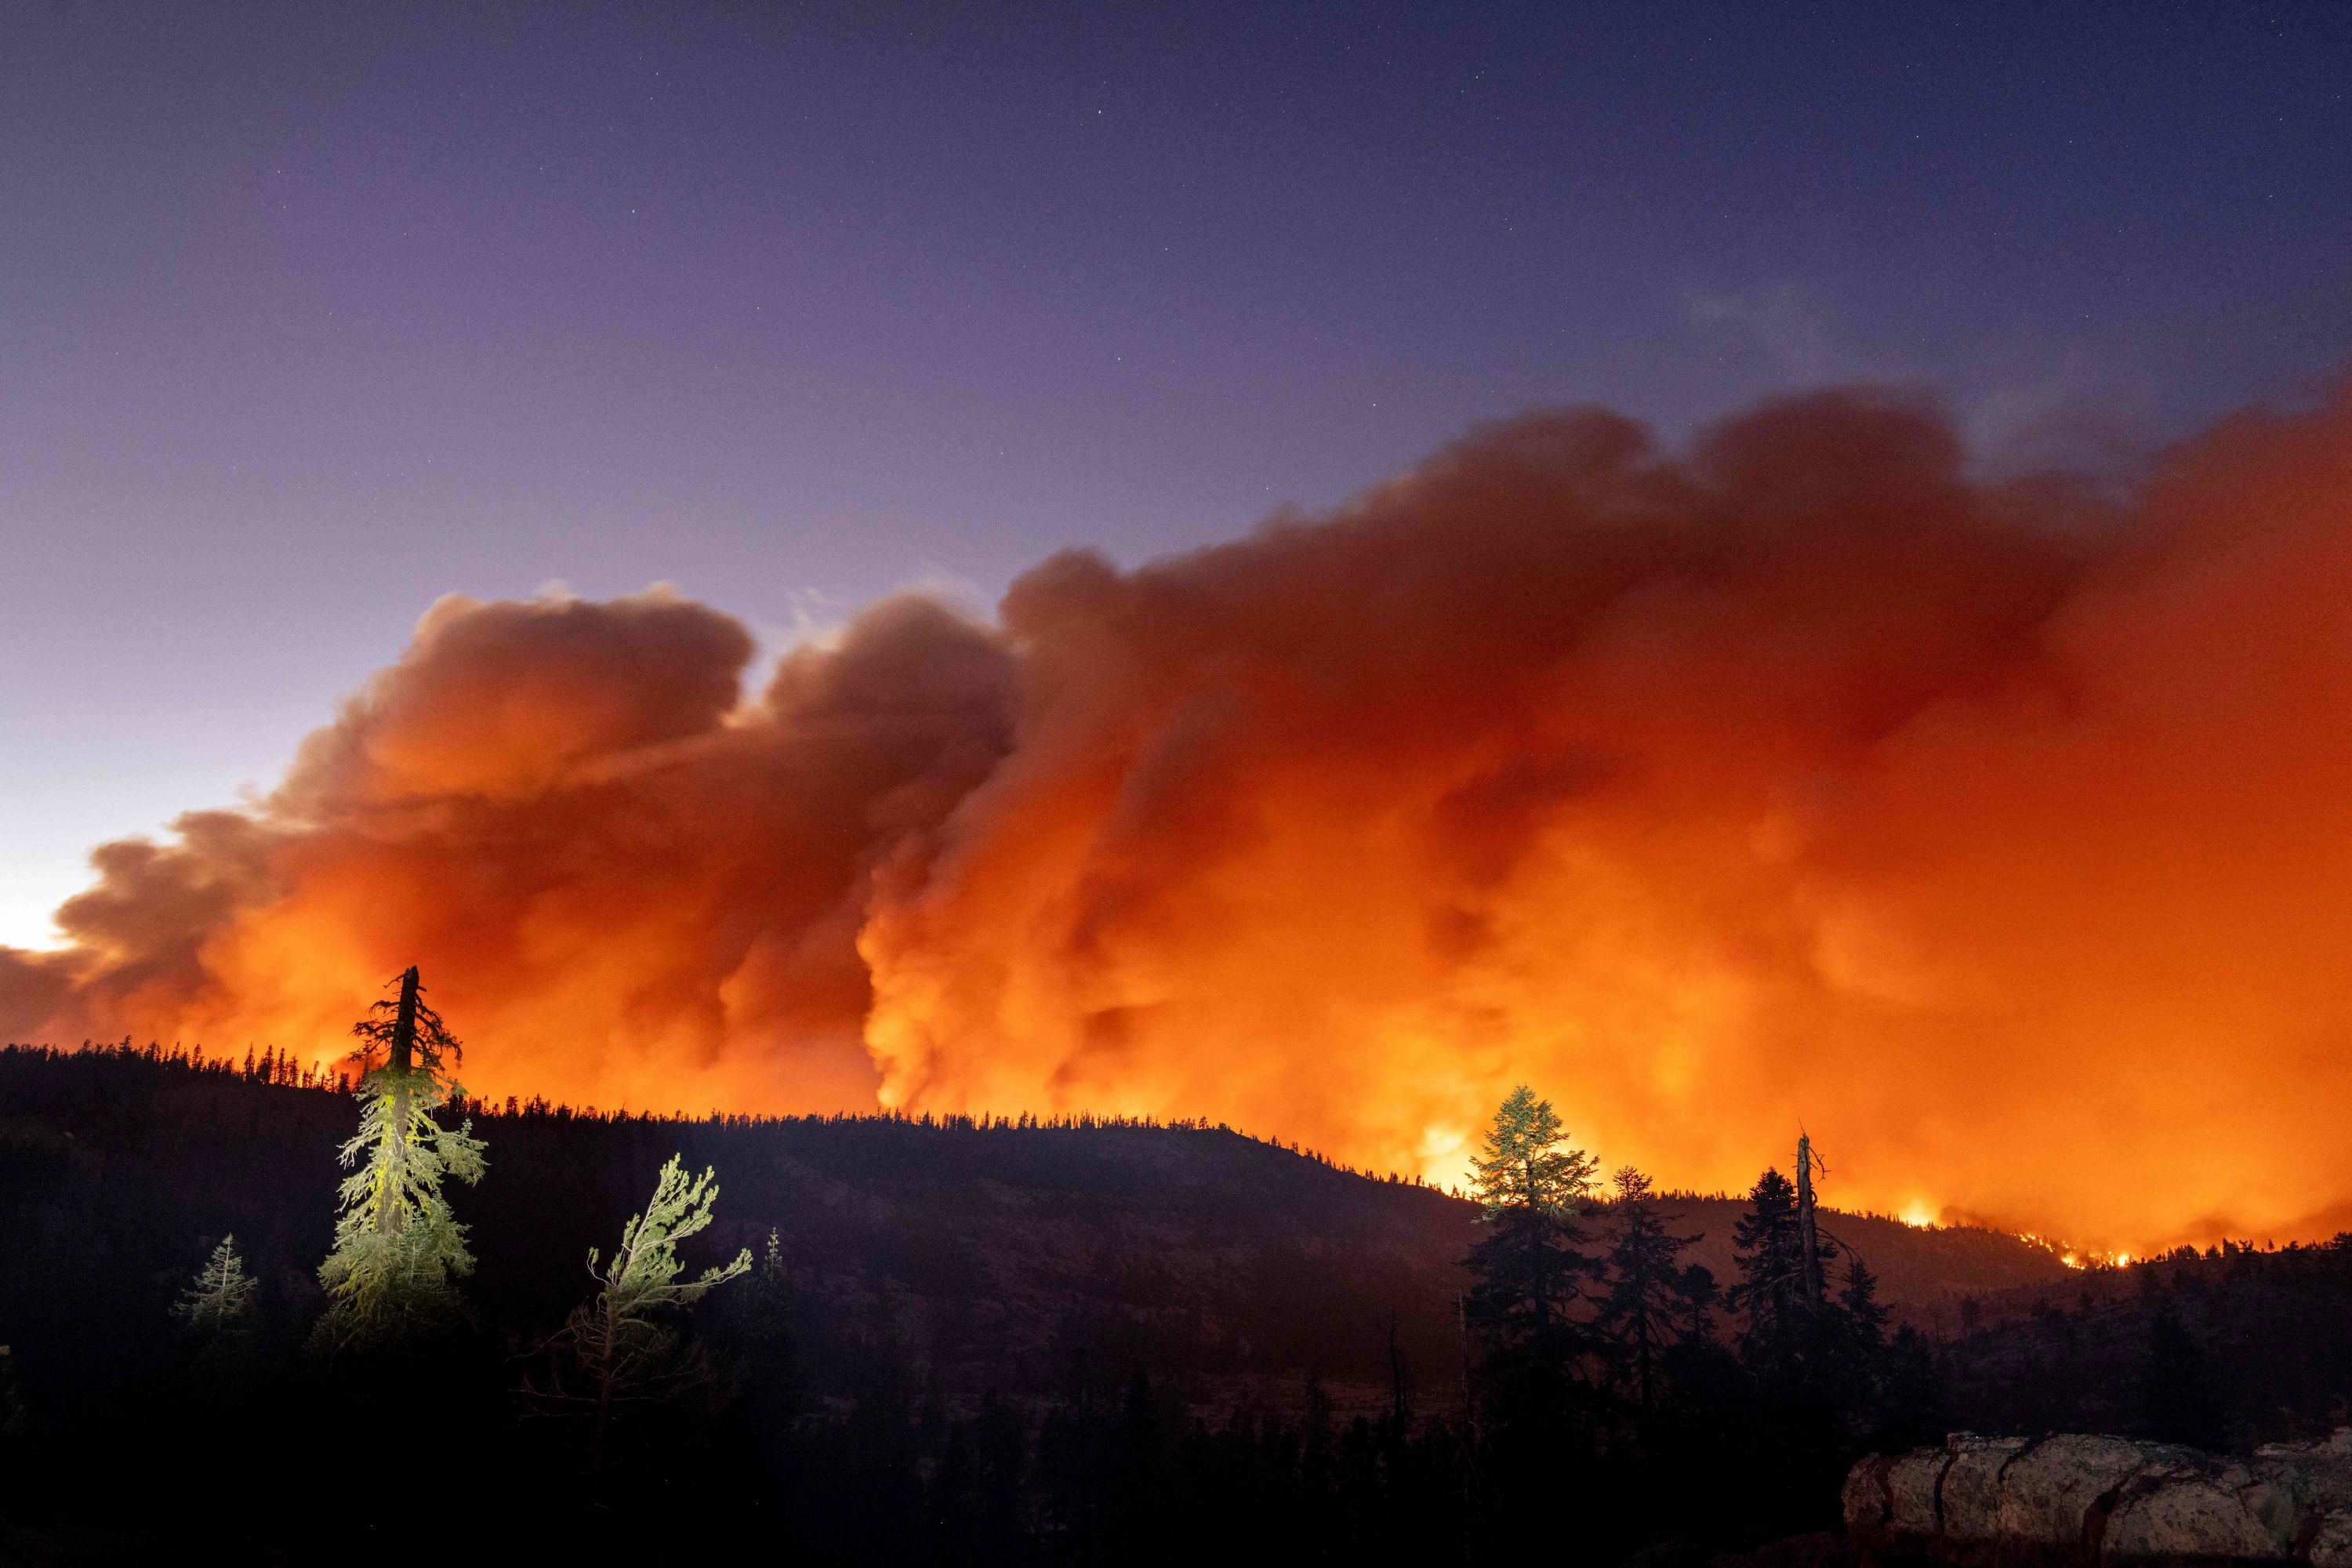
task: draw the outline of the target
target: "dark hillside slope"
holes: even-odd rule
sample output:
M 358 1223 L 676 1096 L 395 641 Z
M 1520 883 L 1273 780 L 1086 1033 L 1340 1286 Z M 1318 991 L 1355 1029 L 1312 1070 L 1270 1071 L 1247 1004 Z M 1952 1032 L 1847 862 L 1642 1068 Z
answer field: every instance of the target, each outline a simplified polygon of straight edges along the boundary
M 719 1220 L 699 1251 L 714 1259 L 779 1232 L 811 1349 L 845 1340 L 890 1346 L 942 1400 L 1116 1387 L 1142 1364 L 1203 1403 L 1294 1403 L 1307 1376 L 1321 1376 L 1342 1403 L 1388 1397 L 1391 1332 L 1424 1405 L 1439 1407 L 1461 1386 L 1461 1346 L 1453 1308 L 1471 1234 L 1471 1205 L 1432 1189 L 1368 1179 L 1232 1131 L 1188 1126 L 931 1124 L 883 1118 L 687 1121 L 579 1116 L 555 1109 L 475 1110 L 490 1169 L 480 1187 L 452 1193 L 481 1266 L 464 1289 L 492 1332 L 525 1339 L 553 1326 L 587 1289 L 586 1249 L 610 1246 L 672 1152 L 720 1173 Z M 0 1053 L 0 1335 L 36 1384 L 78 1384 L 160 1360 L 168 1348 L 168 1306 L 220 1235 L 235 1233 L 272 1318 L 289 1322 L 318 1304 L 314 1271 L 331 1238 L 336 1147 L 355 1119 L 348 1096 L 128 1053 L 50 1054 L 13 1048 Z
M 1984 1301 L 1977 1315 L 1985 1326 L 1940 1348 L 1938 1357 L 1957 1422 L 1990 1432 L 2094 1431 L 2134 1434 L 2219 1447 L 2318 1436 L 2352 1418 L 2352 1234 L 2327 1243 L 2264 1250 L 2233 1246 L 2210 1257 L 2180 1256 L 2079 1276 L 2080 1289 L 2070 1293 L 2012 1292 Z M 2203 1434 L 2161 1430 L 2163 1403 L 2178 1406 L 2183 1386 L 2200 1387 L 2210 1395 L 2220 1429 Z M 2176 1326 L 2174 1355 L 2157 1354 L 2159 1325 Z
M 1308 1376 L 1320 1377 L 1342 1408 L 1389 1399 L 1391 1334 L 1423 1409 L 1458 1404 L 1463 1362 L 1454 1307 L 1474 1229 L 1471 1205 L 1431 1188 L 1369 1179 L 1242 1134 L 1202 1127 L 931 1123 L 879 1118 L 669 1121 L 515 1108 L 475 1116 L 490 1158 L 487 1180 L 454 1195 L 481 1266 L 466 1290 L 492 1332 L 522 1340 L 547 1330 L 586 1289 L 585 1250 L 610 1245 L 670 1152 L 718 1169 L 723 1193 L 707 1253 L 720 1257 L 779 1232 L 821 1389 L 825 1346 L 887 1344 L 950 1406 L 988 1392 L 1044 1395 L 1116 1386 L 1139 1364 L 1205 1405 L 1295 1405 Z M 62 1055 L 9 1048 L 0 1058 L 0 1332 L 34 1381 L 64 1387 L 155 1361 L 168 1345 L 167 1305 L 218 1236 L 234 1231 L 275 1318 L 291 1321 L 317 1303 L 314 1272 L 331 1235 L 336 1144 L 351 1131 L 354 1109 L 342 1093 L 120 1051 Z M 1915 1230 L 1891 1221 L 1832 1215 L 1829 1224 L 1862 1250 L 1898 1305 L 2028 1283 L 2064 1272 L 2045 1251 L 1993 1232 Z M 1728 1279 L 1734 1199 L 1676 1198 L 1682 1230 L 1706 1233 L 1692 1255 Z
M 721 1246 L 760 1247 L 771 1225 L 778 1229 L 808 1331 L 818 1343 L 876 1334 L 898 1341 L 938 1394 L 958 1404 L 994 1388 L 1030 1394 L 1117 1387 L 1138 1364 L 1176 1380 L 1195 1404 L 1293 1404 L 1308 1375 L 1324 1378 L 1342 1405 L 1387 1397 L 1390 1331 L 1425 1401 L 1444 1405 L 1461 1382 L 1460 1341 L 1453 1308 L 1471 1234 L 1470 1205 L 1430 1189 L 1369 1180 L 1226 1131 L 1127 1125 L 984 1126 L 867 1119 L 746 1124 L 600 1122 L 526 1114 L 485 1123 L 499 1171 L 467 1209 L 480 1223 L 483 1289 L 530 1319 L 559 1312 L 585 1248 L 615 1228 L 673 1149 L 721 1173 Z
M 1820 1225 L 1833 1239 L 1859 1256 L 1878 1279 L 1880 1299 L 1895 1307 L 1898 1318 L 1927 1331 L 1956 1321 L 1958 1300 L 1986 1293 L 2030 1289 L 2059 1289 L 2082 1278 L 2050 1250 L 2008 1233 L 1975 1227 L 1916 1227 L 1889 1217 L 1823 1209 Z M 1664 1205 L 1678 1215 L 1677 1235 L 1703 1234 L 1685 1257 L 1713 1270 L 1720 1281 L 1736 1278 L 1731 1228 L 1746 1209 L 1745 1198 L 1675 1194 Z M 1832 1283 L 1843 1278 L 1843 1261 L 1831 1265 Z

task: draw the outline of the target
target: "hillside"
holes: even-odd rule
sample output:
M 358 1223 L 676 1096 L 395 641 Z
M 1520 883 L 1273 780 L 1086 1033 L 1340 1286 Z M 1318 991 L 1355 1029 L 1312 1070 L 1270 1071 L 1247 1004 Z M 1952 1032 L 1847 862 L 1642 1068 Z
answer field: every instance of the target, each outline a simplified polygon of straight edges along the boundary
M 1889 1217 L 1823 1208 L 1820 1222 L 1825 1233 L 1860 1256 L 1878 1279 L 1880 1298 L 1896 1309 L 1896 1317 L 1934 1334 L 1958 1321 L 1959 1301 L 1995 1292 L 2036 1292 L 2069 1287 L 2081 1277 L 2048 1249 L 2005 1232 L 1974 1227 L 1916 1227 Z M 1701 1239 L 1685 1254 L 1727 1282 L 1738 1277 L 1732 1240 L 1734 1224 L 1746 1209 L 1744 1197 L 1674 1195 L 1664 1206 L 1677 1215 L 1677 1234 L 1700 1234 Z
M 2246 1447 L 2257 1442 L 2315 1437 L 2344 1423 L 2352 1389 L 2352 1236 L 2266 1251 L 2233 1246 L 2202 1257 L 2190 1253 L 2078 1276 L 2079 1289 L 2052 1295 L 2020 1289 L 1985 1300 L 1975 1314 L 1982 1326 L 1941 1348 L 1939 1362 L 1954 1420 L 1979 1431 L 2023 1433 L 2047 1431 L 2146 1432 L 2149 1382 L 2200 1384 L 2209 1394 L 2218 1428 L 2195 1434 L 2153 1433 L 2207 1447 Z M 2159 1324 L 2178 1325 L 2190 1349 L 2151 1369 L 2152 1347 Z
M 1704 1338 L 1675 1346 L 1654 1409 L 1599 1374 L 1520 1384 L 1487 1352 L 1466 1414 L 1462 1261 L 1477 1233 L 1471 1204 L 1416 1184 L 1375 1180 L 1224 1129 L 1126 1123 L 604 1118 L 537 1105 L 469 1108 L 490 1156 L 487 1180 L 452 1194 L 479 1262 L 442 1338 L 377 1365 L 306 1350 L 352 1099 L 264 1062 L 235 1069 L 119 1051 L 60 1054 L 0 1049 L 0 1547 L 98 1529 L 110 1562 L 153 1562 L 250 1473 L 272 1477 L 270 1503 L 230 1521 L 252 1560 L 323 1561 L 344 1520 L 345 1433 L 393 1424 L 472 1485 L 452 1507 L 451 1530 L 543 1552 L 551 1529 L 579 1561 L 707 1561 L 670 1523 L 683 1514 L 773 1559 L 824 1563 L 1119 1563 L 1227 1556 L 1238 1531 L 1279 1562 L 1429 1562 L 1576 1510 L 1604 1563 L 1665 1540 L 1745 1546 L 1833 1520 L 1838 1479 L 1867 1445 L 1932 1440 L 1950 1412 L 1978 1427 L 2130 1421 L 2147 1315 L 2081 1325 L 2053 1304 L 2118 1288 L 2110 1275 L 2075 1275 L 2019 1238 L 1829 1213 L 1826 1228 L 1866 1258 L 1909 1316 L 1967 1312 L 1979 1330 L 1939 1345 L 1832 1340 L 1819 1373 Z M 626 1486 L 583 1464 L 579 1428 L 532 1394 L 550 1333 L 587 1291 L 586 1251 L 610 1247 L 672 1152 L 719 1173 L 719 1225 L 689 1244 L 689 1268 L 776 1237 L 782 1262 L 696 1309 L 684 1381 L 626 1420 Z M 2338 1391 L 2340 1290 L 2284 1310 L 2179 1312 L 2246 1383 L 2237 1430 L 2261 1432 L 2264 1401 L 2321 1411 Z M 230 1231 L 260 1284 L 258 1331 L 205 1344 L 175 1337 L 169 1308 L 215 1240 Z M 1664 1202 L 1697 1259 L 1729 1279 L 1736 1200 L 1679 1195 Z M 405 1561 L 387 1533 L 351 1561 Z M 1513 1406 L 1528 1387 L 1561 1390 L 1559 1405 Z M 1690 1475 L 1718 1479 L 1694 1502 Z
M 583 1283 L 580 1258 L 614 1236 L 671 1152 L 719 1171 L 723 1198 L 707 1251 L 720 1256 L 778 1233 L 811 1345 L 879 1337 L 903 1351 L 941 1398 L 961 1405 L 989 1391 L 1043 1395 L 1113 1384 L 1141 1364 L 1203 1406 L 1294 1405 L 1310 1375 L 1346 1410 L 1391 1398 L 1391 1342 L 1423 1409 L 1458 1404 L 1463 1361 L 1454 1306 L 1474 1228 L 1472 1205 L 1431 1188 L 1370 1179 L 1223 1129 L 1125 1124 L 984 1125 L 873 1118 L 691 1121 L 583 1117 L 548 1107 L 477 1111 L 491 1169 L 481 1187 L 455 1194 L 481 1265 L 467 1291 L 493 1331 L 521 1337 L 560 1320 Z M 27 1377 L 68 1384 L 163 1354 L 169 1300 L 215 1237 L 234 1231 L 280 1320 L 309 1310 L 331 1228 L 335 1146 L 351 1124 L 351 1102 L 339 1092 L 125 1053 L 57 1055 L 0 1051 L 0 1247 L 14 1264 L 0 1278 L 0 1339 L 15 1344 Z M 2046 1251 L 1989 1231 L 1914 1229 L 1888 1220 L 1832 1214 L 1829 1227 L 1864 1252 L 1893 1303 L 1920 1310 L 1954 1295 L 2042 1283 L 2065 1274 Z M 1729 1279 L 1734 1199 L 1676 1197 L 1679 1229 L 1704 1234 L 1690 1256 Z

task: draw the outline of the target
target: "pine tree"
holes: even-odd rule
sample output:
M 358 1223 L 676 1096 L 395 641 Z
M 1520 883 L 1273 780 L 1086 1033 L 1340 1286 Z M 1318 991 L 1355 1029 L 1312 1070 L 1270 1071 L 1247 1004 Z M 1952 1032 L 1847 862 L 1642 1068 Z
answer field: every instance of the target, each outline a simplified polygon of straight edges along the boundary
M 1734 1223 L 1734 1243 L 1742 1278 L 1728 1292 L 1728 1303 L 1748 1317 L 1741 1341 L 1742 1352 L 1754 1363 L 1782 1369 L 1801 1359 L 1815 1328 L 1806 1298 L 1806 1265 L 1795 1188 L 1776 1169 L 1767 1169 L 1749 1194 L 1750 1211 Z M 1837 1256 L 1835 1245 L 1822 1237 L 1818 1257 L 1825 1261 Z
M 1714 1343 L 1714 1313 L 1722 1300 L 1723 1292 L 1711 1269 L 1695 1262 L 1682 1268 L 1676 1279 L 1678 1316 L 1675 1323 L 1682 1343 L 1699 1342 Z
M 194 1279 L 171 1310 L 186 1332 L 194 1336 L 213 1337 L 239 1333 L 251 1327 L 257 1282 L 246 1272 L 231 1235 L 224 1237 Z
M 1892 1310 L 1876 1299 L 1876 1279 L 1858 1254 L 1849 1253 L 1844 1279 L 1836 1300 L 1854 1337 L 1867 1352 L 1875 1352 L 1884 1346 L 1886 1325 Z
M 470 1136 L 470 1120 L 453 1131 L 438 1125 L 435 1113 L 464 1090 L 443 1072 L 444 1058 L 458 1057 L 461 1047 L 436 1011 L 423 1002 L 417 970 L 412 967 L 400 977 L 398 1001 L 378 1001 L 352 1031 L 362 1042 L 352 1057 L 362 1071 L 357 1092 L 362 1103 L 360 1131 L 338 1151 L 341 1164 L 353 1173 L 342 1182 L 335 1247 L 319 1271 L 335 1303 L 320 1330 L 330 1342 L 415 1328 L 441 1313 L 452 1302 L 451 1279 L 469 1273 L 474 1262 L 441 1188 L 445 1175 L 477 1184 L 484 1173 L 483 1144 Z
M 1829 1397 L 1855 1418 L 1872 1418 L 1885 1407 L 1885 1387 L 1892 1367 L 1885 1331 L 1892 1311 L 1876 1298 L 1876 1280 L 1859 1255 L 1848 1249 L 1843 1282 L 1832 1301 L 1808 1314 L 1806 1350 L 1816 1374 L 1813 1380 L 1816 1394 Z
M 781 1428 L 792 1419 L 800 1395 L 798 1360 L 790 1276 L 782 1253 L 780 1233 L 772 1227 L 761 1259 L 745 1279 L 743 1286 L 723 1299 L 713 1327 L 731 1365 L 742 1375 L 747 1403 L 764 1428 Z
M 1582 1237 L 1577 1220 L 1583 1209 L 1597 1163 L 1592 1156 L 1565 1144 L 1561 1122 L 1552 1106 L 1521 1084 L 1506 1098 L 1484 1140 L 1484 1152 L 1474 1161 L 1473 1194 L 1481 1205 L 1480 1222 L 1489 1230 L 1475 1246 L 1467 1262 L 1478 1278 L 1466 1303 L 1473 1321 L 1507 1340 L 1548 1341 L 1559 1337 L 1592 1259 L 1576 1249 Z
M 1630 1164 L 1614 1173 L 1611 1245 L 1604 1259 L 1609 1282 L 1595 1324 L 1633 1381 L 1638 1400 L 1645 1411 L 1653 1406 L 1662 1355 L 1669 1345 L 1687 1333 L 1693 1315 L 1687 1292 L 1693 1283 L 1675 1266 L 1680 1252 L 1702 1237 L 1671 1234 L 1653 1198 L 1651 1180 Z M 1706 1276 L 1706 1290 L 1712 1294 L 1712 1276 Z
M 1940 1444 L 1948 1432 L 1949 1415 L 1941 1380 L 1930 1346 L 1919 1331 L 1906 1323 L 1897 1328 L 1887 1347 L 1880 1392 L 1877 1447 L 1881 1452 L 1896 1451 L 1930 1443 Z
M 709 1368 L 699 1357 L 681 1350 L 677 1337 L 663 1320 L 668 1310 L 690 1304 L 752 1268 L 748 1247 L 725 1266 L 709 1268 L 696 1280 L 682 1280 L 677 1245 L 709 1226 L 719 1189 L 711 1168 L 690 1179 L 675 1154 L 662 1167 L 652 1201 L 642 1215 L 632 1215 L 609 1262 L 601 1264 L 601 1251 L 590 1249 L 587 1268 L 601 1289 L 590 1301 L 575 1309 L 551 1347 L 547 1377 L 525 1386 L 526 1400 L 540 1414 L 572 1413 L 587 1416 L 591 1473 L 601 1475 L 606 1468 L 612 1425 L 625 1405 L 664 1398 L 707 1378 Z

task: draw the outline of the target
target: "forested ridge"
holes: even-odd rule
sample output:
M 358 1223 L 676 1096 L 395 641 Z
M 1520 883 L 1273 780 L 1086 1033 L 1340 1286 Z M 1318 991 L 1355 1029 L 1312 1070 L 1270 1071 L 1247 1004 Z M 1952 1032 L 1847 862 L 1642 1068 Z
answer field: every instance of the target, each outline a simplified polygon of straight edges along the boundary
M 1701 1557 L 1830 1522 L 1837 1475 L 1862 1447 L 1935 1438 L 1953 1421 L 1995 1429 L 2182 1424 L 2241 1444 L 2326 1419 L 2346 1386 L 2352 1273 L 2339 1250 L 2304 1248 L 2066 1279 L 2034 1247 L 1825 1213 L 1817 1313 L 1767 1256 L 1796 1232 L 1771 1215 L 1777 1173 L 1742 1201 L 1633 1194 L 1632 1204 L 1566 1203 L 1526 1235 L 1538 1282 L 1513 1274 L 1511 1209 L 1347 1171 L 1213 1126 L 606 1116 L 541 1105 L 447 1105 L 488 1150 L 488 1173 L 451 1198 L 474 1260 L 448 1323 L 390 1358 L 320 1360 L 314 1326 L 334 1311 L 318 1269 L 336 1241 L 335 1148 L 353 1132 L 354 1096 L 269 1059 L 203 1063 L 161 1052 L 6 1049 L 0 1058 L 0 1337 L 8 1343 L 4 1509 L 23 1543 L 86 1532 L 131 1561 L 206 1521 L 255 1560 L 369 1560 L 398 1554 L 396 1531 L 344 1509 L 352 1468 L 379 1463 L 447 1479 L 433 1503 L 457 1555 L 526 1548 L 680 1561 L 744 1540 L 787 1562 L 1425 1561 L 1541 1541 L 1557 1509 L 1583 1510 L 1574 1559 L 1610 1563 L 1644 1547 Z M 590 1478 L 547 1369 L 592 1282 L 582 1259 L 619 1235 L 670 1158 L 717 1175 L 712 1223 L 683 1245 L 683 1281 L 748 1250 L 750 1271 L 676 1313 L 676 1382 L 618 1424 L 611 1463 Z M 250 1329 L 227 1351 L 190 1329 L 190 1289 L 228 1237 L 250 1283 Z M 1955 1316 L 1954 1279 L 1990 1290 L 1973 1333 L 1902 1335 L 1890 1302 L 1927 1322 Z M 1877 1296 L 1884 1237 L 1924 1250 L 1900 1264 L 1927 1297 Z M 2150 1404 L 2150 1358 L 2187 1365 L 2187 1405 Z M 433 1457 L 371 1455 L 386 1421 Z

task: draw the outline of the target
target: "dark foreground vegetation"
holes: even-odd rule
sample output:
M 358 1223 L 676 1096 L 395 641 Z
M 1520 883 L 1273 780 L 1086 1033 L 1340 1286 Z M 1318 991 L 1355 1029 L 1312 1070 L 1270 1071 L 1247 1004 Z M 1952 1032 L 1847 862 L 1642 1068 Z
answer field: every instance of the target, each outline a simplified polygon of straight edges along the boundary
M 2189 1258 L 2081 1281 L 2086 1291 L 1940 1344 L 1892 1326 L 1870 1270 L 1877 1231 L 1833 1215 L 1809 1267 L 1791 1183 L 1771 1173 L 1738 1205 L 1654 1200 L 1629 1172 L 1597 1209 L 1570 1200 L 1583 1182 L 1529 1102 L 1496 1121 L 1502 1157 L 1476 1205 L 1409 1183 L 1372 1180 L 1213 1127 L 590 1117 L 540 1106 L 449 1105 L 487 1149 L 487 1175 L 451 1197 L 478 1267 L 455 1283 L 456 1310 L 376 1342 L 321 1334 L 341 1309 L 319 1275 L 338 1243 L 335 1148 L 353 1133 L 355 1098 L 339 1087 L 303 1087 L 281 1063 L 200 1064 L 142 1052 L 0 1053 L 0 1551 L 27 1561 L 702 1561 L 738 1554 L 817 1563 L 1451 1563 L 1507 1553 L 1610 1564 L 1644 1549 L 1693 1560 L 1833 1523 L 1838 1477 L 1862 1450 L 1935 1440 L 1954 1421 L 1990 1430 L 2076 1426 L 2241 1444 L 2326 1425 L 2352 1388 L 2352 1248 Z M 665 1314 L 656 1357 L 598 1426 L 580 1326 L 591 1247 L 606 1259 L 670 1157 L 719 1173 L 715 1223 L 683 1240 L 684 1282 L 749 1250 L 748 1272 Z M 230 1235 L 246 1304 L 216 1323 L 190 1315 L 191 1289 Z M 1986 1285 L 2017 1289 L 2024 1262 L 1990 1252 Z M 1720 1215 L 1737 1234 L 1684 1242 Z

